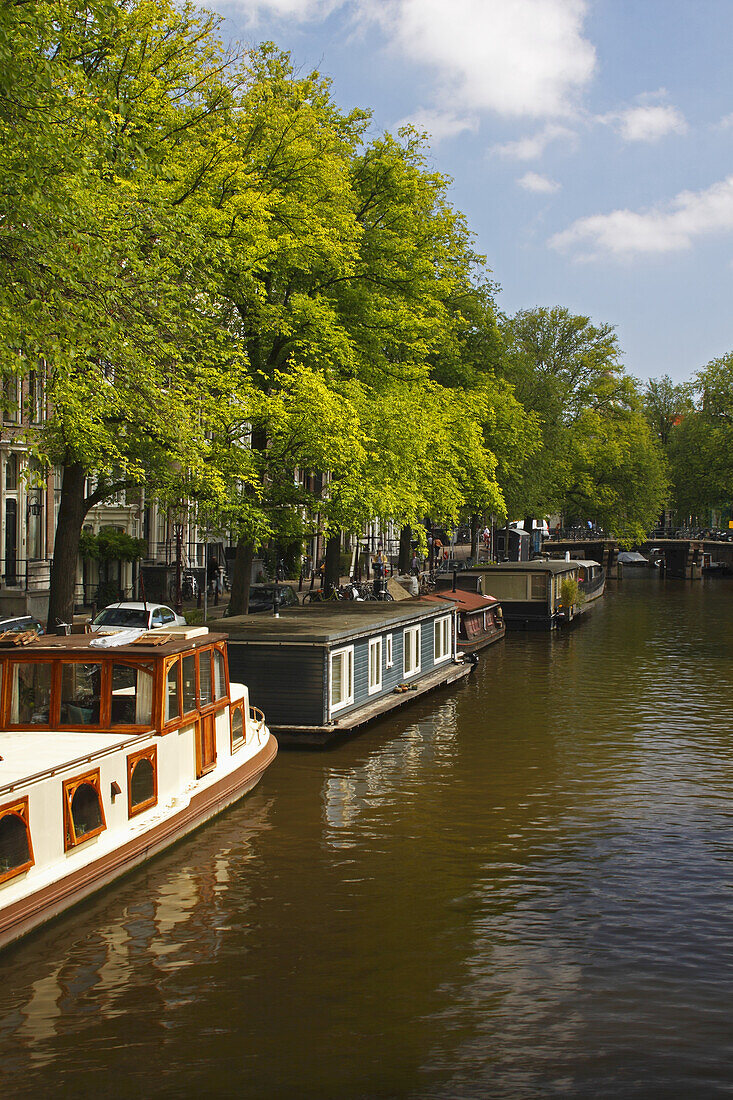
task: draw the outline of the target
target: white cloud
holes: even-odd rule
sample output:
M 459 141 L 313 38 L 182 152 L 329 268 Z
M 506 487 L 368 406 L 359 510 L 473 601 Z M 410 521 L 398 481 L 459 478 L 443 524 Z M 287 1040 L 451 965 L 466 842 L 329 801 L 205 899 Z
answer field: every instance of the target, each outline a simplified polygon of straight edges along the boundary
M 495 146 L 492 151 L 508 158 L 520 161 L 528 161 L 540 158 L 551 142 L 558 140 L 574 140 L 576 136 L 575 132 L 564 126 L 554 123 L 549 123 L 540 131 L 535 134 L 501 145 Z
M 640 104 L 622 111 L 600 116 L 598 121 L 612 125 L 624 140 L 630 142 L 654 142 L 671 133 L 686 133 L 687 123 L 680 111 L 671 105 L 654 104 Z
M 582 218 L 550 239 L 550 245 L 560 250 L 574 251 L 585 258 L 597 258 L 604 254 L 617 258 L 630 258 L 635 255 L 656 255 L 682 251 L 690 248 L 697 239 L 709 234 L 733 231 L 733 175 L 705 190 L 696 192 L 683 191 L 670 202 L 642 212 L 617 210 L 610 213 Z
M 560 190 L 560 184 L 546 177 L 534 172 L 530 171 L 517 180 L 518 185 L 524 189 L 531 192 L 541 194 L 548 194 Z
M 721 118 L 718 124 L 719 128 L 727 129 L 733 127 L 733 112 Z
M 421 109 L 400 121 L 396 126 L 411 125 L 420 131 L 427 131 L 432 137 L 434 143 L 438 143 L 447 138 L 454 137 L 465 131 L 475 132 L 478 128 L 478 119 L 474 116 L 459 116 L 455 112 L 425 109 Z
M 582 33 L 588 0 L 386 0 L 368 13 L 392 36 L 394 47 L 411 60 L 437 70 L 441 84 L 438 92 L 460 111 L 468 110 L 493 112 L 505 117 L 570 117 L 576 113 L 578 96 L 594 74 L 596 62 L 595 49 Z

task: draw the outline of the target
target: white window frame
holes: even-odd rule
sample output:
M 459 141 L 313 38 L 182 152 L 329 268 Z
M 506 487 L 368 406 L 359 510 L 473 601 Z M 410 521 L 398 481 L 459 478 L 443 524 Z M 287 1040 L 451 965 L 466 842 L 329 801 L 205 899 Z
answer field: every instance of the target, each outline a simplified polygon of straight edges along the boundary
M 368 694 L 372 695 L 381 690 L 383 681 L 382 672 L 383 640 L 381 636 L 369 640 L 368 655 Z M 373 682 L 372 678 L 373 667 L 378 678 Z M 373 653 L 375 654 L 374 660 Z
M 394 663 L 393 652 L 393 636 L 391 633 L 386 635 L 385 640 L 385 653 L 386 657 L 385 662 L 385 668 L 392 668 Z
M 452 654 L 451 635 L 451 616 L 447 615 L 436 619 L 434 622 L 434 662 L 436 665 L 444 662 L 450 659 Z M 445 643 L 445 647 L 441 644 L 439 652 L 439 642 Z
M 421 626 L 418 624 L 404 629 L 403 634 L 403 676 L 406 677 L 415 675 L 421 671 Z M 407 647 L 406 642 L 408 634 L 414 635 L 415 639 L 415 647 L 416 665 L 408 669 L 406 665 Z
M 329 660 L 329 707 L 331 715 L 354 703 L 354 645 L 330 651 Z M 340 658 L 345 655 L 346 659 L 341 662 L 341 690 L 342 700 L 334 705 L 333 701 L 334 663 L 335 658 Z

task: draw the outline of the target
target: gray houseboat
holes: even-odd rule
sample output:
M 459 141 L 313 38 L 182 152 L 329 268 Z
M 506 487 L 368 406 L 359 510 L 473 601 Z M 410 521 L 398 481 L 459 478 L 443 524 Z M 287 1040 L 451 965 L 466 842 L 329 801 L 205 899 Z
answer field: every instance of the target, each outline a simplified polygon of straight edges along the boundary
M 329 603 L 284 611 L 278 616 L 239 616 L 217 620 L 217 628 L 227 631 L 231 675 L 236 678 L 246 672 L 251 702 L 267 712 L 269 728 L 283 741 L 318 744 L 347 733 L 430 690 L 466 677 L 474 666 L 456 654 L 456 612 L 450 603 L 410 599 L 392 603 L 370 602 Z
M 492 565 L 481 565 L 458 575 L 457 586 L 474 588 L 477 577 L 483 577 L 483 584 L 501 603 L 504 619 L 508 630 L 550 630 L 570 624 L 582 613 L 583 607 L 579 599 L 579 565 L 577 561 L 536 560 L 529 562 L 515 562 Z M 567 594 L 575 597 L 573 603 L 568 603 Z M 563 599 L 563 584 L 571 582 L 565 586 Z

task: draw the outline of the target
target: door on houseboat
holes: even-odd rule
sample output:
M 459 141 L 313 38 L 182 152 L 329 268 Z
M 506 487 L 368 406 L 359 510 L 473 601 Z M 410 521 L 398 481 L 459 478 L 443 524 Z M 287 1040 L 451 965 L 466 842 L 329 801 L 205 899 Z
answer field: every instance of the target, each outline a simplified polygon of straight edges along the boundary
M 216 761 L 215 715 L 211 714 L 199 717 L 196 722 L 196 771 L 197 779 L 214 768 Z

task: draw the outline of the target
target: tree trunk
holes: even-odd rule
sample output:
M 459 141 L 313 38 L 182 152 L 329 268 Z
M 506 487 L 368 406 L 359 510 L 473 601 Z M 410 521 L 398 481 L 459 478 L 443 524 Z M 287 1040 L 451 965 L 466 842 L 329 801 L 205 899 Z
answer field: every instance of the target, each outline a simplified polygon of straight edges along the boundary
M 474 513 L 471 517 L 471 523 L 470 527 L 471 531 L 470 557 L 474 562 L 478 562 L 479 542 L 480 530 L 482 522 L 482 517 Z
M 329 537 L 326 548 L 324 578 L 324 589 L 326 594 L 330 594 L 340 583 L 340 562 L 341 546 L 340 531 Z
M 407 574 L 410 572 L 412 557 L 412 534 L 411 527 L 407 525 L 401 528 L 398 559 L 398 572 L 402 574 Z
M 254 546 L 247 538 L 239 538 L 237 545 L 236 552 L 232 568 L 232 574 L 230 608 L 230 615 L 248 614 L 252 564 L 254 556 Z
M 73 618 L 77 560 L 82 523 L 88 510 L 84 495 L 86 472 L 80 463 L 71 463 L 64 466 L 59 510 L 50 579 L 50 590 L 47 627 L 52 634 L 59 622 L 71 623 Z

